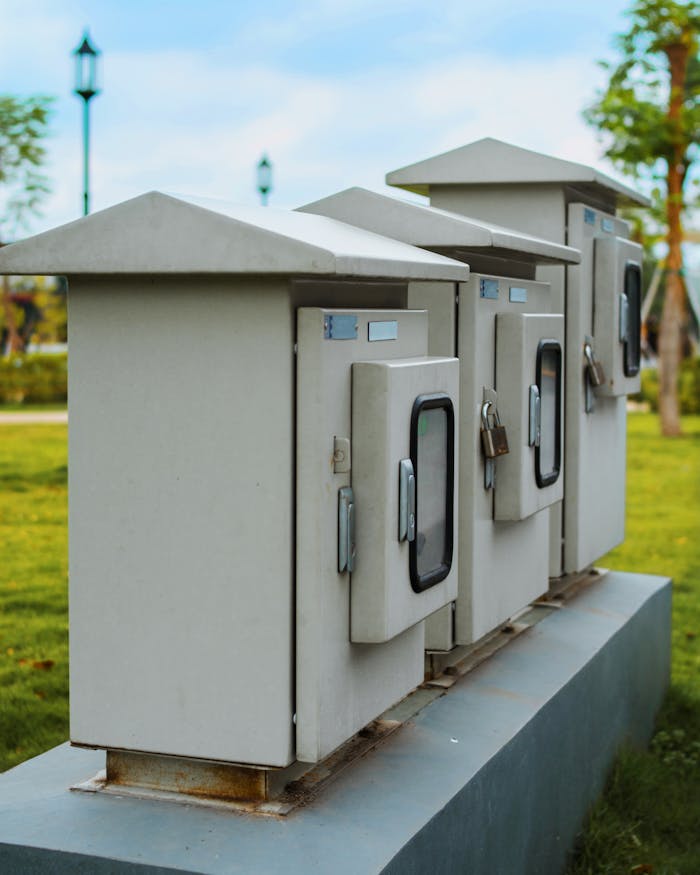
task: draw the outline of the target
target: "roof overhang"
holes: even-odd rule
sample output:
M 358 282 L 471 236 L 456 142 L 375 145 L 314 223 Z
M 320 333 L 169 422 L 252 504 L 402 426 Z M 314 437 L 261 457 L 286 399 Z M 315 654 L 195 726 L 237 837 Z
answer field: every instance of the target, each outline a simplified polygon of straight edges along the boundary
M 147 274 L 240 274 L 264 276 L 326 276 L 402 280 L 464 280 L 468 277 L 468 268 L 459 262 L 325 217 L 259 207 L 245 207 L 151 192 L 4 248 L 0 252 L 0 274 L 110 275 Z
M 485 138 L 385 174 L 387 184 L 423 195 L 429 195 L 430 188 L 440 186 L 524 185 L 571 186 L 584 191 L 588 189 L 594 197 L 608 199 L 613 197 L 619 206 L 649 206 L 650 201 L 630 187 L 589 166 L 557 158 L 509 144 L 493 138 Z
M 488 222 L 439 209 L 406 201 L 360 188 L 352 188 L 298 208 L 301 212 L 318 214 L 336 219 L 406 243 L 468 262 L 470 253 L 484 254 L 502 259 L 534 264 L 573 264 L 581 262 L 579 250 Z

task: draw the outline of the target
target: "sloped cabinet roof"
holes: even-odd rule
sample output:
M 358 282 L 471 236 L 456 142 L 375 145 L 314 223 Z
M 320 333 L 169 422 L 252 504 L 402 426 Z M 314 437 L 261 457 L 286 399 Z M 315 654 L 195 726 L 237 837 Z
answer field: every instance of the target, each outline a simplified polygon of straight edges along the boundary
M 386 177 L 387 184 L 403 188 L 421 194 L 428 194 L 430 186 L 447 184 L 460 185 L 538 183 L 580 185 L 614 195 L 620 204 L 649 205 L 647 199 L 625 185 L 588 166 L 529 150 L 492 138 L 485 138 L 388 173 Z
M 407 201 L 355 187 L 298 208 L 299 211 L 327 216 L 416 246 L 447 251 L 487 252 L 494 255 L 532 263 L 580 263 L 580 253 L 576 249 L 545 240 L 478 219 Z
M 151 192 L 1 249 L 0 274 L 181 274 L 329 275 L 394 279 L 430 279 L 465 280 L 469 268 L 453 260 L 324 217 L 260 207 L 240 207 L 214 201 L 198 200 Z

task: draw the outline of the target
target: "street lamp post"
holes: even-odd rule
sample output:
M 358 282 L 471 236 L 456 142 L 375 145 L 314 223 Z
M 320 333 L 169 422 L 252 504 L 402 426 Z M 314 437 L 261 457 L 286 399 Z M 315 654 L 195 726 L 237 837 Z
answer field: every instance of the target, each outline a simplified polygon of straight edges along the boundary
M 83 214 L 88 216 L 89 210 L 89 101 L 98 93 L 96 71 L 98 58 L 100 51 L 90 43 L 87 31 L 85 31 L 80 45 L 74 50 L 73 55 L 75 59 L 75 82 L 74 93 L 83 99 Z
M 262 206 L 267 206 L 268 197 L 269 193 L 272 189 L 272 165 L 265 153 L 261 159 L 257 166 L 257 188 L 260 194 Z

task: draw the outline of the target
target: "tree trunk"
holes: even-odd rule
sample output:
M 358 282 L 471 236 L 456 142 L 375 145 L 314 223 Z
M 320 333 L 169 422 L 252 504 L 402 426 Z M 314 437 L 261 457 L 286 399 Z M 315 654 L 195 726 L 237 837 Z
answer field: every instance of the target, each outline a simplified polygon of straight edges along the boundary
M 683 185 L 686 171 L 685 156 L 685 144 L 681 128 L 680 118 L 689 52 L 686 45 L 679 43 L 666 48 L 670 71 L 670 96 L 667 116 L 673 137 L 673 153 L 668 163 L 666 215 L 667 221 L 667 244 L 668 250 L 665 294 L 658 340 L 659 364 L 659 408 L 661 431 L 664 436 L 675 436 L 681 433 L 678 387 L 678 379 L 682 353 L 683 328 L 685 320 L 685 296 L 682 278 L 683 259 L 681 245 L 683 237 L 681 218 L 683 203 Z

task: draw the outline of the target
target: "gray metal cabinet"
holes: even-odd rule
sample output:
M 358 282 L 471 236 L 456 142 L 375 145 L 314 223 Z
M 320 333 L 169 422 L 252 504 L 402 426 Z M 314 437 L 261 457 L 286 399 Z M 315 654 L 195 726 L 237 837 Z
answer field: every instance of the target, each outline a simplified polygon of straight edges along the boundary
M 561 450 L 563 395 L 563 316 L 557 314 L 550 286 L 534 279 L 536 265 L 578 262 L 578 251 L 487 222 L 354 188 L 300 208 L 304 211 L 328 216 L 469 262 L 472 268 L 469 281 L 450 289 L 445 283 L 411 282 L 408 294 L 408 307 L 426 309 L 429 314 L 429 350 L 432 355 L 458 355 L 460 404 L 458 541 L 460 550 L 459 587 L 456 604 L 431 615 L 426 623 L 426 647 L 437 650 L 449 650 L 456 644 L 470 644 L 490 632 L 548 589 L 549 509 L 561 502 L 563 487 L 563 454 Z M 538 383 L 538 345 L 549 340 L 558 344 L 559 383 L 555 404 L 544 394 L 545 442 L 542 449 L 529 441 L 530 388 Z M 498 416 L 506 432 L 509 453 L 487 461 L 480 436 L 485 405 L 490 427 Z M 537 477 L 539 463 L 545 461 L 548 447 L 559 450 L 556 476 Z M 544 379 L 544 393 L 551 385 Z
M 465 265 L 317 216 L 180 199 L 151 193 L 2 250 L 0 272 L 68 275 L 70 316 L 69 423 L 71 740 L 86 746 L 281 768 L 300 758 L 316 761 L 422 681 L 423 615 L 454 597 L 452 577 L 424 593 L 412 593 L 408 567 L 391 566 L 384 581 L 389 598 L 406 597 L 386 619 L 385 643 L 351 645 L 350 575 L 338 572 L 339 534 L 338 486 L 351 485 L 351 446 L 364 424 L 352 421 L 352 361 L 427 356 L 427 314 L 405 312 L 410 279 L 453 283 L 469 276 Z M 362 327 L 361 341 L 325 339 L 324 320 L 348 307 Z M 425 363 L 430 378 L 410 390 L 452 392 L 456 363 Z M 372 512 L 358 495 L 358 572 L 371 553 L 363 528 Z M 396 338 L 370 342 L 367 321 L 396 323 Z M 399 490 L 398 458 L 386 475 L 391 494 Z M 398 519 L 385 536 L 398 544 Z M 370 307 L 391 309 L 369 319 Z M 410 434 L 410 410 L 400 433 Z
M 581 263 L 565 267 L 539 266 L 537 277 L 551 283 L 554 308 L 566 316 L 564 450 L 565 468 L 563 514 L 556 505 L 551 511 L 550 576 L 581 572 L 624 539 L 626 431 L 625 395 L 638 390 L 640 281 L 641 249 L 629 241 L 628 224 L 614 217 L 617 205 L 648 205 L 648 201 L 630 188 L 590 167 L 524 149 L 490 137 L 386 174 L 388 183 L 428 196 L 432 206 L 503 224 L 581 250 Z M 594 387 L 589 374 L 602 364 Z

